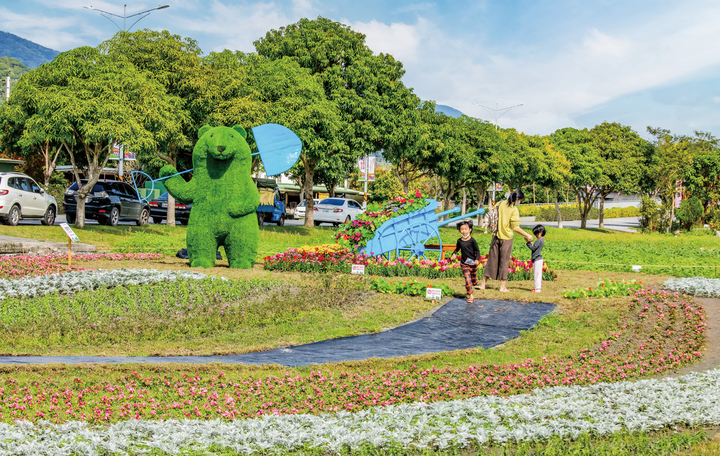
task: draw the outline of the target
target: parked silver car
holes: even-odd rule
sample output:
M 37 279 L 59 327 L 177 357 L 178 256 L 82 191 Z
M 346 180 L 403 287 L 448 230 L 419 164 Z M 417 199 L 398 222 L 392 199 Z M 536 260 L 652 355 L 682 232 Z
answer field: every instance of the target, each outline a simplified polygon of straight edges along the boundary
M 306 200 L 303 200 L 296 206 L 294 214 L 294 218 L 297 219 L 305 218 L 306 214 Z M 314 199 L 314 205 L 316 205 L 320 200 L 318 199 Z
M 359 203 L 351 199 L 331 197 L 322 200 L 314 206 L 314 213 L 313 218 L 315 226 L 319 226 L 323 222 L 331 223 L 335 226 L 354 220 L 358 215 L 364 212 Z
M 0 172 L 0 220 L 14 227 L 22 219 L 40 219 L 43 225 L 53 225 L 57 214 L 57 203 L 54 197 L 44 192 L 36 182 L 26 174 L 13 172 Z

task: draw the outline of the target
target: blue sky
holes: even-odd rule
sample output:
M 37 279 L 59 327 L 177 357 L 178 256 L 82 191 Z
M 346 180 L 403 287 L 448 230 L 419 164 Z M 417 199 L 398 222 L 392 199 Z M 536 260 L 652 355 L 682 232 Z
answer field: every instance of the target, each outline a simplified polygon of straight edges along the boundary
M 403 80 L 422 98 L 451 106 L 471 116 L 491 120 L 495 117 L 476 104 L 502 107 L 522 104 L 499 118 L 501 127 L 513 127 L 530 134 L 548 134 L 562 127 L 589 127 L 606 120 L 629 125 L 644 136 L 646 125 L 666 128 L 677 134 L 691 134 L 695 130 L 709 131 L 720 137 L 720 4 L 715 0 L 668 1 L 664 0 L 529 1 L 497 0 L 396 1 L 250 0 L 164 0 L 160 3 L 128 3 L 127 15 L 168 3 L 170 8 L 157 11 L 138 23 L 135 28 L 166 29 L 175 34 L 195 38 L 205 53 L 224 49 L 254 51 L 252 43 L 270 29 L 293 23 L 301 18 L 323 16 L 344 23 L 367 35 L 367 44 L 376 52 L 388 52 L 404 63 L 407 72 Z M 0 29 L 62 52 L 81 45 L 96 45 L 112 36 L 118 29 L 100 14 L 82 8 L 86 5 L 122 15 L 123 3 L 110 0 L 0 0 Z

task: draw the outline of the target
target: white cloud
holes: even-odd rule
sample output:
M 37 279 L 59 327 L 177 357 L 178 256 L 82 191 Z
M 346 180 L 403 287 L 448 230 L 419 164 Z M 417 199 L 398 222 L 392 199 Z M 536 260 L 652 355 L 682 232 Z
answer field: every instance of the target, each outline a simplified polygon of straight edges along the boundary
M 425 19 L 419 18 L 417 25 L 410 25 L 403 23 L 392 23 L 389 25 L 373 20 L 369 22 L 351 22 L 342 20 L 354 30 L 358 31 L 366 35 L 366 43 L 371 50 L 376 54 L 383 53 L 390 54 L 398 60 L 404 63 L 414 62 L 424 56 L 419 54 L 423 30 L 426 30 L 429 24 Z
M 282 8 L 274 2 L 258 2 L 249 7 L 240 7 L 215 0 L 204 10 L 205 14 L 191 19 L 187 18 L 178 18 L 174 26 L 191 36 L 193 32 L 212 33 L 215 39 L 222 43 L 211 49 L 202 51 L 221 51 L 225 49 L 254 52 L 253 41 L 263 37 L 270 29 L 276 29 L 295 22 L 301 18 L 298 14 L 291 17 L 284 14 Z
M 714 97 L 713 96 L 713 101 L 717 103 L 720 103 L 720 97 L 716 97 L 718 96 Z
M 415 27 L 402 24 L 404 33 L 394 33 L 393 26 L 380 23 L 352 23 L 353 27 L 368 34 L 368 43 L 377 42 L 377 51 L 395 51 L 407 70 L 404 80 L 421 98 L 452 106 L 471 116 L 487 119 L 494 117 L 472 103 L 503 107 L 523 103 L 522 107 L 514 109 L 500 118 L 500 126 L 513 126 L 529 133 L 548 134 L 558 128 L 572 125 L 575 117 L 590 111 L 601 104 L 622 96 L 686 79 L 708 67 L 720 64 L 720 30 L 716 25 L 720 19 L 720 5 L 694 9 L 680 6 L 675 10 L 646 20 L 634 28 L 620 27 L 616 30 L 596 27 L 566 36 L 568 45 L 548 48 L 542 43 L 499 53 L 486 43 L 450 37 L 451 31 L 442 30 L 426 19 L 419 19 Z
M 44 16 L 33 14 L 21 14 L 12 12 L 4 8 L 0 8 L 0 29 L 54 50 L 63 51 L 85 44 L 88 32 L 98 32 L 95 28 L 85 26 L 78 17 Z M 84 29 L 82 34 L 76 33 L 81 27 Z

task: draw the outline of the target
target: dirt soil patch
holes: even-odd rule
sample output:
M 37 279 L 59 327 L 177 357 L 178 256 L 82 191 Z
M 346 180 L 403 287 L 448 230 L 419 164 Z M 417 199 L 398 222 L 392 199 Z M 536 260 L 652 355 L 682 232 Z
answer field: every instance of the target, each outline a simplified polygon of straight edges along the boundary
M 707 325 L 705 335 L 705 343 L 702 351 L 703 355 L 699 362 L 683 367 L 671 375 L 676 376 L 687 374 L 693 372 L 701 372 L 715 368 L 720 366 L 720 298 L 703 298 L 697 297 L 693 298 L 696 303 L 702 305 L 705 311 L 705 322 Z

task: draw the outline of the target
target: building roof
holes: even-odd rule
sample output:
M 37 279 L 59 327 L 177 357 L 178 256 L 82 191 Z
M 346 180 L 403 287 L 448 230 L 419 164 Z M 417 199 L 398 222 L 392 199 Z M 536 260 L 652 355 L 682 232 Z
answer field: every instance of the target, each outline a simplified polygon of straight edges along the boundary
M 298 185 L 292 184 L 282 183 L 278 183 L 279 190 L 284 190 L 295 191 L 299 193 L 301 189 Z M 363 192 L 350 189 L 346 189 L 341 187 L 336 187 L 335 192 L 336 194 L 340 193 L 345 194 L 363 194 Z M 328 193 L 328 189 L 324 186 L 313 186 L 313 192 Z

